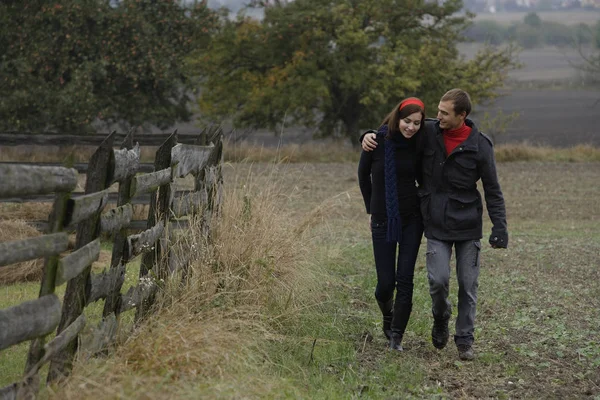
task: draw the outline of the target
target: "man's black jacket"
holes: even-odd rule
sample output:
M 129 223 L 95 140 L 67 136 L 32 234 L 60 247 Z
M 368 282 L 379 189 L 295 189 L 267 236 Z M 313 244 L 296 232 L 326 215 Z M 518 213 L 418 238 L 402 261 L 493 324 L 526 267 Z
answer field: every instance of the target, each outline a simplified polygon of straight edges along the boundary
M 472 129 L 467 139 L 453 150 L 451 154 L 447 155 L 442 132 L 437 119 L 427 119 L 423 132 L 422 185 L 418 191 L 421 202 L 421 210 L 424 221 L 426 237 L 446 241 L 476 240 L 482 238 L 482 218 L 483 208 L 481 195 L 477 188 L 477 182 L 481 179 L 488 213 L 493 225 L 489 243 L 499 247 L 507 247 L 508 239 L 505 205 L 497 175 L 492 141 L 487 136 L 480 132 L 472 121 L 468 119 L 464 122 Z

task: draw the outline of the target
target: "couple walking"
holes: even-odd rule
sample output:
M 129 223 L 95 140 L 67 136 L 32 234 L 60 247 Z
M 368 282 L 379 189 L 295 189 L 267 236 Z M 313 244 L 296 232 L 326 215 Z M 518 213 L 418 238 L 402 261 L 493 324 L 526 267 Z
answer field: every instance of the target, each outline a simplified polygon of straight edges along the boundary
M 452 313 L 449 294 L 450 261 L 453 247 L 456 255 L 456 274 L 458 282 L 458 307 L 454 339 L 461 360 L 473 360 L 474 327 L 481 248 L 483 203 L 476 184 L 481 178 L 488 213 L 493 225 L 489 243 L 494 248 L 507 248 L 508 236 L 504 200 L 497 177 L 492 142 L 467 118 L 471 110 L 471 102 L 468 93 L 460 89 L 452 89 L 443 95 L 438 106 L 437 119 L 425 119 L 425 108 L 422 101 L 414 97 L 403 100 L 388 114 L 377 131 L 368 131 L 361 136 L 362 150 L 358 171 L 359 182 L 367 213 L 372 215 L 370 223 L 377 278 L 375 297 L 383 315 L 383 329 L 392 349 L 402 351 L 402 340 L 412 309 L 413 280 L 415 264 L 423 233 L 427 239 L 426 262 L 433 315 L 432 342 L 437 349 L 445 348 L 449 338 L 449 320 Z

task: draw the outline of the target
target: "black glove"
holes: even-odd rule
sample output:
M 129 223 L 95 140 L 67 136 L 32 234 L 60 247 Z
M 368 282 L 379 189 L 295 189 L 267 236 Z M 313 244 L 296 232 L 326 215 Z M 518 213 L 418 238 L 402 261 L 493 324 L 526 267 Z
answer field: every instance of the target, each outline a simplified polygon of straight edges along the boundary
M 501 234 L 499 233 L 495 233 L 493 230 L 490 236 L 489 241 L 490 245 L 491 245 L 496 248 L 507 248 L 508 244 L 508 235 L 506 232 Z

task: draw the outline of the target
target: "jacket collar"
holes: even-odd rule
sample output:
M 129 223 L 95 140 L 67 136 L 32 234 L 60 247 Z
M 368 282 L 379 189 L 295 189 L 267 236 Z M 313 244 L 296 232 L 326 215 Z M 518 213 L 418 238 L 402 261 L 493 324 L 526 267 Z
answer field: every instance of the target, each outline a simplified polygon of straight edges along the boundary
M 479 131 L 474 122 L 467 118 L 464 123 L 471 128 L 471 132 L 465 141 L 452 152 L 454 153 L 464 151 L 473 151 L 477 152 L 479 149 L 479 140 L 478 142 Z M 441 146 L 444 151 L 444 154 L 446 154 L 446 149 L 443 137 L 442 131 L 439 125 L 439 120 L 435 122 L 436 134 L 436 139 L 437 143 Z

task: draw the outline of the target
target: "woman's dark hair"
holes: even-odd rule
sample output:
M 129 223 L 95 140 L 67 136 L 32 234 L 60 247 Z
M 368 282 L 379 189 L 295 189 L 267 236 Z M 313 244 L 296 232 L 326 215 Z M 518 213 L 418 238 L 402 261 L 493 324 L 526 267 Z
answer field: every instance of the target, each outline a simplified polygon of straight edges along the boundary
M 384 119 L 380 125 L 388 125 L 388 132 L 385 139 L 388 139 L 399 133 L 399 123 L 401 119 L 405 118 L 414 113 L 420 112 L 422 116 L 422 122 L 417 133 L 421 130 L 422 126 L 424 125 L 425 115 L 424 109 L 420 106 L 416 104 L 408 104 L 400 110 L 400 107 L 406 99 L 404 99 L 394 107 L 394 108 Z

